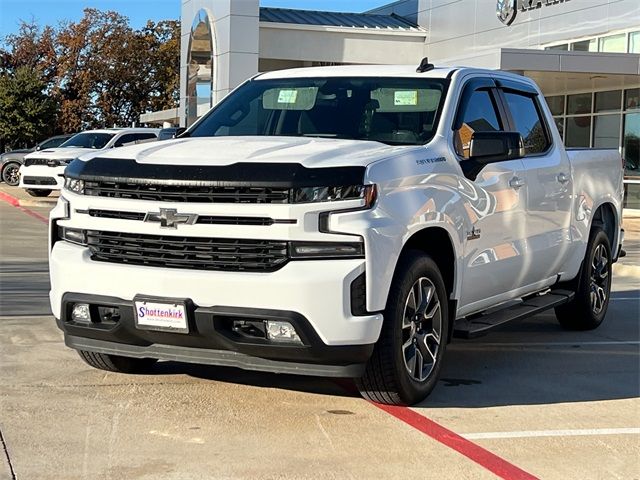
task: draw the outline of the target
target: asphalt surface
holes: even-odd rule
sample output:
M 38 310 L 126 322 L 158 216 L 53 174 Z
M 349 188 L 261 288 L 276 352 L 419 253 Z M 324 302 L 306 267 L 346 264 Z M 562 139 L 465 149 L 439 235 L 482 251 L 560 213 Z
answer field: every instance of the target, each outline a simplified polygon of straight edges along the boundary
M 467 454 L 476 444 L 531 476 L 520 477 L 508 470 L 502 478 L 640 479 L 640 290 L 638 222 L 626 224 L 629 254 L 615 270 L 613 298 L 604 325 L 592 332 L 563 332 L 551 312 L 508 325 L 480 339 L 450 344 L 441 382 L 424 404 L 390 414 L 352 394 L 349 385 L 325 379 L 247 372 L 236 369 L 160 362 L 149 375 L 120 375 L 90 369 L 64 343 L 47 306 L 47 227 L 37 216 L 47 216 L 47 207 L 14 207 L 0 200 L 0 464 L 0 479 L 122 479 L 447 478 L 465 479 L 496 478 L 496 458 L 472 461 Z M 451 446 L 451 434 L 440 435 L 433 425 L 421 428 L 419 418 L 445 428 L 469 440 L 457 450 Z

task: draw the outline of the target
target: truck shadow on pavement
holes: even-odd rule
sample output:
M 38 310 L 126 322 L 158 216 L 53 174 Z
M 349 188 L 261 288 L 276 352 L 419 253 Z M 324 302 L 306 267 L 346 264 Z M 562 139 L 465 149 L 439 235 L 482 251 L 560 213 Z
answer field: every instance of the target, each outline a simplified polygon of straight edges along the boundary
M 543 314 L 526 321 L 510 324 L 491 334 L 475 340 L 455 340 L 449 346 L 439 384 L 427 400 L 415 407 L 420 408 L 478 408 L 514 405 L 536 405 L 636 398 L 640 393 L 640 361 L 638 325 L 638 311 L 640 303 L 632 300 L 640 297 L 637 290 L 616 292 L 613 297 L 631 299 L 623 302 L 613 302 L 605 323 L 600 329 L 590 332 L 569 332 L 561 329 L 552 313 Z M 153 375 L 184 374 L 197 378 L 219 382 L 340 397 L 358 397 L 353 381 L 247 371 L 233 368 L 194 365 L 172 362 L 161 362 L 154 367 Z

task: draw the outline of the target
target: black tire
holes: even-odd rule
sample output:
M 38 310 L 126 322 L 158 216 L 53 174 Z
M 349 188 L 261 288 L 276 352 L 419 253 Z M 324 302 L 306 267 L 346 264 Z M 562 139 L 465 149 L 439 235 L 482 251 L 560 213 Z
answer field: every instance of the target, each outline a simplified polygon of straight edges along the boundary
M 369 360 L 363 376 L 355 381 L 362 396 L 368 400 L 379 403 L 393 405 L 412 405 L 425 399 L 434 388 L 438 380 L 447 344 L 449 324 L 447 295 L 443 279 L 437 265 L 430 257 L 419 251 L 408 251 L 401 259 L 392 283 L 384 315 L 384 321 L 380 337 Z M 420 291 L 424 300 L 415 310 L 412 305 Z M 429 360 L 430 365 L 418 365 L 421 358 Z
M 19 179 L 18 172 L 20 168 L 21 164 L 17 162 L 8 162 L 3 166 L 2 171 L 2 180 L 8 185 L 13 186 L 17 186 L 19 183 Z
M 120 373 L 142 373 L 147 371 L 156 363 L 157 359 L 147 358 L 134 358 L 98 353 L 80 350 L 76 350 L 83 361 L 92 367 L 102 370 Z
M 575 283 L 575 296 L 572 301 L 555 309 L 556 316 L 559 322 L 564 328 L 572 330 L 591 330 L 597 328 L 605 318 L 610 296 L 612 260 L 611 249 L 609 239 L 605 232 L 599 227 L 594 227 L 591 232 L 580 274 Z
M 48 189 L 25 189 L 28 194 L 34 197 L 45 197 L 51 194 L 52 190 Z

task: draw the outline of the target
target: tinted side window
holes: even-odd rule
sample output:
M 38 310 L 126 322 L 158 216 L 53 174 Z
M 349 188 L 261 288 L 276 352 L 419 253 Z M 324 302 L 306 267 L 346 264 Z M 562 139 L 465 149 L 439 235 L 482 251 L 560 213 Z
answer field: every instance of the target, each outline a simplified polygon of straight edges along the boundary
M 135 142 L 136 138 L 136 134 L 127 134 L 123 135 L 115 142 L 114 147 L 118 147 L 122 146 L 126 144 Z
M 157 139 L 157 135 L 153 133 L 138 133 L 140 134 L 136 134 L 136 141 L 144 141 L 153 139 Z
M 462 117 L 461 122 L 456 123 L 462 127 L 455 132 L 454 141 L 456 153 L 466 159 L 470 158 L 469 151 L 471 137 L 475 131 L 499 131 L 503 129 L 498 116 L 495 102 L 489 90 L 476 90 L 471 96 L 464 112 L 458 112 Z
M 526 154 L 534 154 L 544 152 L 548 147 L 550 143 L 546 133 L 541 115 L 534 98 L 532 97 L 510 92 L 505 92 L 504 94 L 515 125 L 516 130 L 520 133 L 524 141 Z
M 52 138 L 47 140 L 41 144 L 40 145 L 40 149 L 45 150 L 43 149 L 53 148 L 57 147 L 66 141 L 68 139 L 65 137 L 55 137 L 57 138 Z

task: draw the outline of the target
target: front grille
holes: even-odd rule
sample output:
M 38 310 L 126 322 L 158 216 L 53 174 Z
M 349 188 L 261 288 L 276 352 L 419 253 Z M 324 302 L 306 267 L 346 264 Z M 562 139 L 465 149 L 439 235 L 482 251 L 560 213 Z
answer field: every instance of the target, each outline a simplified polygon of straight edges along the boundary
M 228 203 L 255 203 L 262 204 L 289 203 L 289 189 L 285 188 L 257 187 L 229 187 L 207 186 L 182 186 L 176 185 L 142 184 L 124 182 L 102 181 L 86 181 L 84 194 L 103 197 L 158 201 L 185 202 Z
M 24 165 L 27 166 L 38 165 L 42 166 L 42 165 L 46 166 L 50 160 L 45 158 L 34 158 L 30 159 L 25 157 L 24 161 Z
M 97 231 L 90 231 L 86 234 L 92 260 L 108 262 L 171 268 L 182 268 L 206 270 L 272 272 L 280 268 L 288 261 L 288 242 L 282 241 L 223 239 L 214 238 L 163 236 Z
M 40 166 L 47 166 L 51 167 L 64 166 L 69 164 L 69 160 L 60 159 L 33 158 L 35 159 L 24 159 L 24 165 L 27 166 L 37 165 Z
M 195 224 L 218 225 L 240 225 L 263 226 L 270 226 L 277 222 L 273 219 L 268 217 L 252 217 L 230 216 L 220 216 L 198 215 Z M 93 217 L 141 221 L 145 219 L 147 213 L 96 209 L 89 209 L 88 214 Z M 288 221 L 285 223 L 292 223 L 292 221 Z M 278 222 L 283 224 L 283 221 Z
M 57 184 L 55 178 L 49 177 L 42 177 L 28 176 L 23 177 L 23 183 L 30 185 L 43 185 L 48 186 Z

